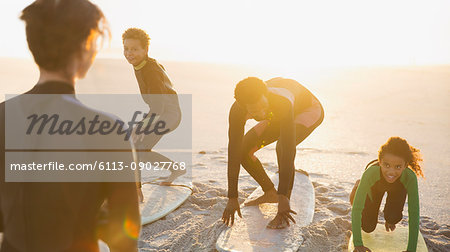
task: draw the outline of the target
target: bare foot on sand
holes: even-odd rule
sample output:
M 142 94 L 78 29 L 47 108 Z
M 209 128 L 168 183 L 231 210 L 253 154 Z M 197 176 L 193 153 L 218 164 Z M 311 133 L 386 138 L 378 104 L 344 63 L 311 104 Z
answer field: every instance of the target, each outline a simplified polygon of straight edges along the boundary
M 244 203 L 245 206 L 253 206 L 258 205 L 264 203 L 278 203 L 278 196 L 277 192 L 274 188 L 270 190 L 264 193 L 265 194 L 253 200 Z
M 161 186 L 170 186 L 175 179 L 185 174 L 186 172 L 186 170 L 173 170 L 168 178 L 161 182 L 160 183 Z

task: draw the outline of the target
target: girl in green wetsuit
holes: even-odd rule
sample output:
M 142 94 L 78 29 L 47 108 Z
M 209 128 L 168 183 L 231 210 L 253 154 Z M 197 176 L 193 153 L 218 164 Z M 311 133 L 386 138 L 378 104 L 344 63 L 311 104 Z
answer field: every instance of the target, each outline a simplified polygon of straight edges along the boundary
M 353 240 L 355 251 L 359 252 L 372 251 L 364 246 L 361 236 L 361 229 L 368 233 L 374 231 L 377 225 L 379 209 L 384 193 L 387 192 L 386 203 L 384 209 L 385 226 L 387 231 L 393 231 L 396 224 L 403 218 L 402 213 L 407 194 L 408 196 L 409 233 L 407 251 L 412 252 L 416 251 L 419 228 L 419 202 L 417 176 L 423 176 L 423 172 L 419 163 L 422 159 L 419 150 L 409 145 L 406 140 L 399 137 L 392 137 L 379 149 L 378 159 L 368 165 L 360 180 L 357 181 L 350 196 L 350 201 L 352 204 L 352 224 Z

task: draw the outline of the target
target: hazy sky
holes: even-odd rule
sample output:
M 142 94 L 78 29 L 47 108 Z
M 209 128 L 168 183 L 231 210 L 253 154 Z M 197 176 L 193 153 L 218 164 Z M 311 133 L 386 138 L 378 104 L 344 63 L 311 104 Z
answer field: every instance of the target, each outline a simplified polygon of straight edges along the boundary
M 100 55 L 121 56 L 121 34 L 127 27 L 137 27 L 145 29 L 151 36 L 150 56 L 163 60 L 204 61 L 235 63 L 302 66 L 307 65 L 374 65 L 415 64 L 450 64 L 450 0 L 433 0 L 413 1 L 391 0 L 365 1 L 361 0 L 343 1 L 291 1 L 275 0 L 271 1 L 255 0 L 183 0 L 179 1 L 161 0 L 156 1 L 142 0 L 95 0 L 108 18 L 113 34 L 110 48 L 103 51 Z M 0 20 L 2 36 L 0 51 L 0 57 L 30 57 L 27 47 L 24 32 L 24 25 L 18 18 L 21 10 L 32 1 L 20 0 L 1 0 L 0 5 Z

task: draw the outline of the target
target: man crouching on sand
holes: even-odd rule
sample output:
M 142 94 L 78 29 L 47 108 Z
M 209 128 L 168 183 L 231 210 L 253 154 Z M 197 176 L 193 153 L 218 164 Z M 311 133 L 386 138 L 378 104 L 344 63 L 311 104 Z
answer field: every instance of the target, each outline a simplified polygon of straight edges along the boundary
M 240 163 L 264 190 L 264 195 L 247 203 L 247 206 L 265 203 L 278 203 L 278 212 L 274 219 L 266 226 L 273 229 L 282 229 L 289 225 L 289 220 L 295 222 L 291 214 L 297 214 L 290 207 L 290 196 L 293 186 L 295 171 L 294 162 L 296 151 L 296 146 L 304 140 L 323 120 L 324 115 L 322 106 L 316 97 L 307 89 L 295 80 L 280 78 L 271 79 L 266 82 L 254 77 L 249 77 L 239 82 L 235 89 L 235 101 L 229 112 L 229 118 L 228 169 L 228 201 L 221 220 L 228 225 L 233 225 L 235 212 L 242 218 L 238 201 L 238 183 Z M 258 149 L 277 141 L 276 149 L 279 172 L 279 183 L 277 191 L 258 159 L 254 154 Z M 244 127 L 247 120 L 252 118 L 260 122 L 244 135 Z

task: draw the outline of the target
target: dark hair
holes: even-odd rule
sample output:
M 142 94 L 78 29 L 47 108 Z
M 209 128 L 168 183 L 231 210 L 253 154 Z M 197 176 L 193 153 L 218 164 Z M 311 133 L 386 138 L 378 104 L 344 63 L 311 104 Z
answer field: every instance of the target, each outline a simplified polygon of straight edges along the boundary
M 122 38 L 123 42 L 126 39 L 136 39 L 140 41 L 142 47 L 148 51 L 149 46 L 150 42 L 150 38 L 148 34 L 143 30 L 138 28 L 129 28 L 123 33 Z
M 262 95 L 265 95 L 268 91 L 266 83 L 262 80 L 256 77 L 249 77 L 243 80 L 242 80 L 237 84 L 234 92 L 234 96 L 238 103 L 242 105 L 250 104 L 258 102 Z
M 398 137 L 391 137 L 385 144 L 381 146 L 379 151 L 378 158 L 380 161 L 386 153 L 390 153 L 396 156 L 403 158 L 407 164 L 407 166 L 415 172 L 417 176 L 421 176 L 424 177 L 423 171 L 419 163 L 423 161 L 419 148 L 417 149 L 410 145 L 408 143 L 405 139 Z
M 75 54 L 79 53 L 93 35 L 99 34 L 104 36 L 106 31 L 109 35 L 106 18 L 98 7 L 87 0 L 38 0 L 26 7 L 22 12 L 20 19 L 24 21 L 26 25 L 26 33 L 28 45 L 36 63 L 40 67 L 46 70 L 55 71 L 65 69 Z

